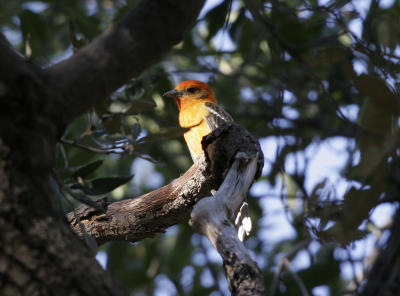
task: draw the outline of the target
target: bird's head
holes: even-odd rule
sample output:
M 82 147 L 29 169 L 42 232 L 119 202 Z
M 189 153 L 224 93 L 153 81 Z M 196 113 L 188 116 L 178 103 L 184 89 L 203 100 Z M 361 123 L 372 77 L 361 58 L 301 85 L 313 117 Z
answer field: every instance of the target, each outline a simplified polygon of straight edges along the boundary
M 178 84 L 174 89 L 167 92 L 162 95 L 164 96 L 171 97 L 176 99 L 179 109 L 183 108 L 187 104 L 191 104 L 197 101 L 212 102 L 216 102 L 215 95 L 211 88 L 205 83 L 199 81 L 191 80 L 187 80 L 189 81 L 184 81 Z

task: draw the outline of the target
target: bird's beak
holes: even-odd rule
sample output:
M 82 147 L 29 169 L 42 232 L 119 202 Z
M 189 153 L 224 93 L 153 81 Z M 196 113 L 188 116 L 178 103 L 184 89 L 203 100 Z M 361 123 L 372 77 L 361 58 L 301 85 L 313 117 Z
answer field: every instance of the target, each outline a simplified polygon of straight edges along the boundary
M 173 90 L 168 91 L 162 95 L 164 96 L 173 98 L 177 98 L 183 95 L 182 94 L 180 91 L 173 89 Z

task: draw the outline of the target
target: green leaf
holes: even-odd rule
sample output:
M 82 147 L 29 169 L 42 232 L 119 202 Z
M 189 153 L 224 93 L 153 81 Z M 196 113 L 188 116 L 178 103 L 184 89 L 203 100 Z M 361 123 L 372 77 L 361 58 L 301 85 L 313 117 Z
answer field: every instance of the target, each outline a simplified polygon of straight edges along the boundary
M 95 179 L 84 184 L 76 183 L 71 186 L 72 189 L 77 189 L 82 190 L 85 194 L 92 195 L 101 195 L 109 192 L 128 182 L 132 179 L 133 175 L 129 176 L 123 177 L 108 177 Z
M 85 243 L 89 250 L 91 255 L 94 257 L 96 256 L 98 248 L 98 246 L 95 238 L 87 232 L 84 226 L 81 222 L 79 222 L 79 226 L 83 236 L 84 240 Z
M 78 201 L 95 209 L 103 213 L 107 212 L 106 211 L 102 206 L 95 201 L 92 200 L 92 199 L 85 195 L 80 192 L 73 192 L 70 190 L 68 190 L 68 192 L 72 197 Z M 72 189 L 72 186 L 71 187 Z
M 183 128 L 172 128 L 163 133 L 151 135 L 141 138 L 138 141 L 138 143 L 148 142 L 152 142 L 157 141 L 171 139 L 180 137 L 189 129 Z
M 121 121 L 121 117 L 119 116 L 109 115 L 111 116 L 103 116 L 103 121 L 104 129 L 108 132 L 106 133 L 113 134 L 120 133 L 121 131 L 121 125 L 122 125 Z
M 398 114 L 399 106 L 396 95 L 394 94 L 383 79 L 375 75 L 361 74 L 354 79 L 354 83 L 358 90 L 371 98 L 376 104 L 381 106 L 381 108 L 385 109 L 388 114 L 386 115 L 394 114 Z
M 250 52 L 250 51 L 254 45 L 254 41 L 256 37 L 255 35 L 254 24 L 253 22 L 246 18 L 245 17 L 242 23 L 242 26 L 240 26 L 240 32 L 238 38 L 238 42 L 240 51 L 243 52 Z
M 207 39 L 210 40 L 223 26 L 225 22 L 228 11 L 230 1 L 223 1 L 218 5 L 207 13 L 206 18 L 208 21 L 208 35 Z
M 156 107 L 156 103 L 153 101 L 133 101 L 130 106 L 128 110 L 125 113 L 125 115 L 135 115 L 140 113 L 144 111 L 148 111 L 152 110 Z
M 294 179 L 289 175 L 285 173 L 282 173 L 282 181 L 285 187 L 286 191 L 287 199 L 290 206 L 293 207 L 296 202 L 296 198 L 298 187 Z
M 85 165 L 81 167 L 73 173 L 72 177 L 75 178 L 82 177 L 80 178 L 85 178 L 88 176 L 103 164 L 103 160 L 97 160 L 89 164 Z
M 322 197 L 323 190 L 326 188 L 327 182 L 328 180 L 325 178 L 314 186 L 312 193 L 311 193 L 309 198 L 307 201 L 307 207 L 308 211 L 312 212 L 313 211 L 317 208 L 318 204 L 318 200 Z
M 77 34 L 75 26 L 72 20 L 70 20 L 69 23 L 69 33 L 72 46 L 73 44 L 74 50 L 75 51 L 76 51 L 85 46 L 86 44 L 85 40 L 83 38 L 79 39 L 77 36 Z
M 135 123 L 131 128 L 131 134 L 133 139 L 136 139 L 140 134 L 142 130 L 141 125 L 139 123 Z
M 379 41 L 384 46 L 394 50 L 399 43 L 400 31 L 400 24 L 398 15 L 394 15 L 393 13 L 386 13 L 381 16 L 376 27 L 376 34 Z

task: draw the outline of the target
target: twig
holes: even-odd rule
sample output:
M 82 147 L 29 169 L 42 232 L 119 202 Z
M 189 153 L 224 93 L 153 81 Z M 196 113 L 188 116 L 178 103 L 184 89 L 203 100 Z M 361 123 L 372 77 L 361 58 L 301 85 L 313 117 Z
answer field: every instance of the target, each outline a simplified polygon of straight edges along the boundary
M 120 152 L 113 150 L 116 149 L 122 149 L 124 148 L 117 147 L 113 147 L 106 149 L 89 146 L 84 145 L 74 140 L 60 139 L 60 142 L 66 144 L 79 148 L 92 152 L 96 153 L 111 154 L 123 154 L 127 153 L 124 151 Z
M 273 282 L 271 286 L 270 293 L 271 296 L 274 296 L 279 280 L 280 275 L 284 265 L 286 268 L 292 276 L 297 284 L 303 296 L 309 296 L 309 294 L 306 288 L 304 283 L 297 273 L 292 269 L 291 264 L 287 257 L 286 256 L 282 258 L 281 259 L 275 272 Z
M 63 138 L 59 140 L 61 143 L 73 146 L 82 149 L 95 153 L 107 154 L 107 155 L 111 154 L 126 155 L 124 154 L 134 155 L 138 157 L 153 163 L 157 163 L 158 162 L 150 157 L 136 153 L 133 149 L 133 145 L 131 144 L 126 145 L 118 146 L 113 145 L 108 148 L 100 148 L 84 145 L 80 143 L 75 140 L 70 140 Z M 116 151 L 116 149 L 120 149 L 123 151 Z
M 275 293 L 279 280 L 279 279 L 283 265 L 283 260 L 280 260 L 276 270 L 274 274 L 273 282 L 272 283 L 270 290 L 270 295 L 273 296 L 275 295 Z
M 273 281 L 270 290 L 270 295 L 273 296 L 275 295 L 275 292 L 278 285 L 279 281 L 280 274 L 284 265 L 288 266 L 286 262 L 288 262 L 290 268 L 290 263 L 288 258 L 290 258 L 294 256 L 299 251 L 305 247 L 311 240 L 312 239 L 306 239 L 298 244 L 288 253 L 280 260 L 274 275 Z M 292 272 L 294 271 L 292 270 L 288 270 Z M 303 286 L 305 285 L 302 282 Z M 302 294 L 305 295 L 309 295 L 307 294 Z M 306 293 L 309 293 L 306 291 L 305 289 Z M 298 277 L 297 273 L 296 276 Z
M 293 270 L 289 261 L 285 256 L 284 258 L 282 258 L 283 263 L 286 267 L 287 269 L 293 277 L 299 287 L 300 290 L 303 296 L 309 296 L 309 294 L 307 290 L 303 281 L 302 280 L 294 270 Z

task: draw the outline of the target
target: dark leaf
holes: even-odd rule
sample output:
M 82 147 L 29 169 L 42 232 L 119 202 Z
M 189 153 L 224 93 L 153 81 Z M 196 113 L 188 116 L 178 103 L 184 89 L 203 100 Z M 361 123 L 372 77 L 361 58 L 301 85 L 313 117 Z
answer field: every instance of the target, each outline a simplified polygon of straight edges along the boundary
M 135 115 L 140 113 L 144 111 L 147 111 L 152 110 L 156 107 L 156 103 L 152 101 L 133 101 L 130 106 L 128 110 L 124 113 L 127 115 Z
M 163 133 L 151 135 L 141 138 L 138 141 L 138 143 L 148 142 L 152 142 L 157 141 L 171 139 L 180 137 L 188 130 L 185 128 L 172 128 Z
M 71 186 L 72 189 L 78 189 L 82 190 L 85 194 L 92 195 L 101 195 L 109 192 L 128 182 L 132 179 L 133 175 L 129 176 L 123 177 L 108 177 L 95 179 L 84 184 L 76 183 Z
M 72 197 L 78 201 L 91 207 L 103 213 L 106 211 L 102 206 L 95 201 L 94 201 L 86 195 L 79 192 L 74 192 L 70 190 L 68 190 L 68 192 Z M 73 189 L 75 188 L 72 188 L 74 185 L 70 187 Z
M 87 232 L 84 226 L 81 222 L 79 222 L 79 226 L 83 236 L 84 240 L 84 241 L 90 252 L 90 253 L 93 257 L 97 254 L 98 246 L 96 241 L 94 237 L 88 233 Z
M 85 39 L 78 39 L 76 29 L 74 23 L 70 19 L 69 24 L 69 33 L 71 42 L 74 48 L 74 51 L 76 51 L 83 47 L 87 43 L 83 40 Z
M 221 3 L 207 13 L 206 18 L 208 21 L 208 35 L 207 39 L 210 40 L 223 26 L 225 22 L 228 11 L 230 1 L 222 1 Z
M 104 127 L 107 132 L 107 133 L 112 134 L 120 133 L 121 131 L 121 117 L 119 116 L 108 116 L 104 117 L 103 115 L 103 123 Z
M 131 134 L 133 139 L 136 139 L 140 134 L 142 130 L 141 125 L 139 123 L 135 123 L 131 128 Z
M 102 165 L 103 161 L 104 160 L 97 160 L 87 165 L 83 166 L 74 172 L 72 176 L 74 178 L 79 178 L 77 177 L 85 178 L 87 177 L 98 168 Z

